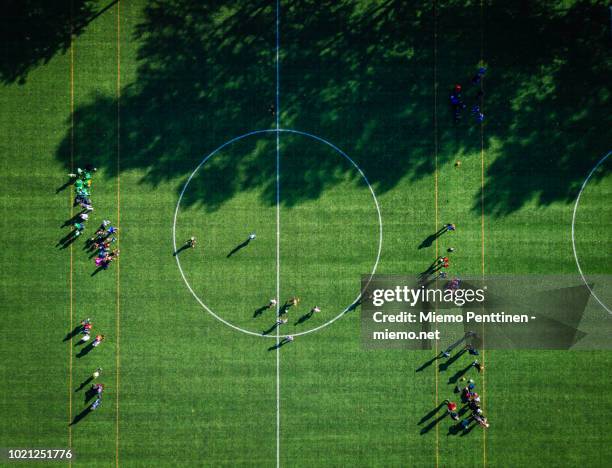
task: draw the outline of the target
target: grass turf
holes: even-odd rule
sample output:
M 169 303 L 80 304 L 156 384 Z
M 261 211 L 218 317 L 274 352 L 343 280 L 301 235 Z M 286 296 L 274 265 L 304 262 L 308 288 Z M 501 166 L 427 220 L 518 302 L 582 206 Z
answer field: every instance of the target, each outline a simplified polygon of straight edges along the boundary
M 1 447 L 72 447 L 82 466 L 271 465 L 276 463 L 276 353 L 267 349 L 275 341 L 234 332 L 203 311 L 181 281 L 172 252 L 172 218 L 180 189 L 201 158 L 232 137 L 275 125 L 267 107 L 274 102 L 274 9 L 272 4 L 205 6 L 178 1 L 148 4 L 138 1 L 117 3 L 79 30 L 72 49 L 29 71 L 23 84 L 4 79 L 2 121 L 2 300 Z M 519 7 L 444 1 L 430 6 L 364 1 L 281 5 L 281 127 L 304 130 L 335 143 L 362 167 L 380 202 L 385 231 L 379 273 L 412 273 L 420 271 L 452 242 L 455 273 L 576 273 L 570 238 L 572 203 L 586 174 L 607 149 L 609 88 L 599 77 L 610 66 L 605 8 L 596 1 Z M 280 350 L 280 462 L 292 466 L 401 466 L 464 465 L 523 466 L 535 460 L 543 466 L 603 466 L 610 457 L 609 352 L 486 351 L 486 374 L 476 377 L 492 427 L 485 434 L 478 427 L 465 436 L 447 436 L 448 419 L 423 418 L 453 391 L 447 377 L 470 361 L 465 356 L 445 372 L 434 364 L 415 373 L 433 352 L 366 351 L 361 348 L 357 310 L 316 333 L 302 337 Z M 270 310 L 255 319 L 252 312 L 276 294 L 276 142 L 268 134 L 235 142 L 213 157 L 191 182 L 179 214 L 178 242 L 195 233 L 199 247 L 179 255 L 187 276 L 208 305 L 230 322 L 257 332 L 271 324 Z M 299 331 L 322 324 L 344 309 L 359 289 L 359 274 L 369 272 L 376 254 L 377 217 L 369 191 L 355 169 L 330 148 L 301 136 L 281 135 L 280 300 L 297 293 L 303 301 L 285 330 Z M 70 216 L 70 189 L 55 193 L 72 166 L 90 161 L 99 167 L 93 191 L 95 211 L 86 233 L 105 217 L 120 223 L 121 261 L 92 278 L 93 263 L 80 240 L 66 250 L 52 247 L 67 231 L 58 227 Z M 597 173 L 580 203 L 578 249 L 589 273 L 610 273 L 600 258 L 611 229 L 591 230 L 592 218 L 609 227 L 610 178 L 607 164 Z M 455 127 L 447 109 L 447 89 L 458 80 L 466 84 L 482 55 L 487 61 L 484 132 L 467 118 Z M 69 427 L 67 423 L 84 409 L 83 393 L 74 390 L 99 365 L 107 388 L 101 409 Z M 85 315 L 108 340 L 82 359 L 64 335 Z M 443 222 L 456 222 L 458 229 L 427 249 L 416 248 Z M 224 255 L 253 229 L 259 238 L 228 260 Z M 293 322 L 316 302 L 324 312 L 299 325 Z M 91 2 L 94 13 L 107 4 Z

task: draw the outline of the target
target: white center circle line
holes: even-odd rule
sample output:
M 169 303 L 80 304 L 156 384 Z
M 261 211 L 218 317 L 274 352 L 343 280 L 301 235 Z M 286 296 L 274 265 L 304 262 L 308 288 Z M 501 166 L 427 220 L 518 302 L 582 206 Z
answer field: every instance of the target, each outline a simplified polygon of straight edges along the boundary
M 590 292 L 590 293 L 601 306 L 610 314 L 612 314 L 612 310 L 597 296 L 588 283 L 583 272 L 578 258 L 575 239 L 575 228 L 576 216 L 581 196 L 586 186 L 594 173 L 605 160 L 612 154 L 611 150 L 593 167 L 583 183 L 579 192 L 574 206 L 571 229 L 571 234 L 573 253 L 577 268 L 584 283 Z
M 218 152 L 235 142 L 254 135 L 273 133 L 290 133 L 305 136 L 320 142 L 328 146 L 348 160 L 359 173 L 367 185 L 372 196 L 376 209 L 379 227 L 379 239 L 376 258 L 372 271 L 369 276 L 370 280 L 376 271 L 381 257 L 383 238 L 383 225 L 380 207 L 373 188 L 361 168 L 343 151 L 332 143 L 322 138 L 307 132 L 291 129 L 278 128 L 252 131 L 229 140 L 214 150 L 203 159 L 189 176 L 182 189 L 175 210 L 173 224 L 173 241 L 174 251 L 177 252 L 176 231 L 178 215 L 183 197 L 192 179 L 203 165 Z M 187 279 L 180 262 L 179 255 L 175 257 L 180 274 L 188 289 L 196 300 L 208 313 L 221 322 L 237 331 L 254 336 L 266 338 L 276 338 L 276 335 L 266 335 L 242 328 L 233 324 L 217 314 L 203 302 L 195 292 Z M 328 321 L 314 328 L 297 333 L 290 334 L 294 337 L 311 333 L 319 330 L 335 322 L 354 306 L 361 297 L 361 292 L 354 300 L 337 315 Z M 282 338 L 290 335 L 278 335 Z

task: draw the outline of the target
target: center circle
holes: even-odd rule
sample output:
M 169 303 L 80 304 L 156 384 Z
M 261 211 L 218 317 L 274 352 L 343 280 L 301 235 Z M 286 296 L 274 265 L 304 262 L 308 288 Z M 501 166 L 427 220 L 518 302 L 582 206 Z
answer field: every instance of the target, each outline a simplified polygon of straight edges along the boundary
M 204 166 L 216 155 L 233 144 L 254 136 L 276 135 L 277 152 L 281 134 L 294 135 L 308 138 L 322 144 L 344 158 L 356 170 L 368 189 L 376 209 L 378 238 L 375 261 L 369 274 L 370 278 L 375 274 L 380 258 L 382 247 L 382 220 L 380 207 L 373 188 L 361 168 L 342 150 L 332 143 L 318 136 L 302 131 L 290 129 L 268 129 L 249 132 L 229 140 L 217 148 L 205 157 L 191 173 L 181 191 L 176 206 L 173 223 L 173 246 L 176 253 L 182 245 L 177 245 L 177 221 L 180 208 L 191 182 L 200 170 Z M 199 304 L 211 315 L 220 322 L 237 331 L 254 336 L 276 338 L 276 334 L 267 335 L 250 330 L 237 325 L 224 318 L 205 303 L 196 292 L 185 274 L 178 253 L 175 257 L 180 274 L 188 289 Z M 281 338 L 289 336 L 300 336 L 320 330 L 336 321 L 354 306 L 360 298 L 360 293 L 355 298 L 338 312 L 334 317 L 318 326 L 299 332 L 288 334 L 277 334 Z M 283 189 L 281 185 L 280 192 L 280 198 L 276 199 L 277 211 L 282 197 Z M 282 164 L 279 170 L 278 166 L 276 177 L 279 177 L 282 170 Z M 280 239 L 281 225 L 276 237 Z

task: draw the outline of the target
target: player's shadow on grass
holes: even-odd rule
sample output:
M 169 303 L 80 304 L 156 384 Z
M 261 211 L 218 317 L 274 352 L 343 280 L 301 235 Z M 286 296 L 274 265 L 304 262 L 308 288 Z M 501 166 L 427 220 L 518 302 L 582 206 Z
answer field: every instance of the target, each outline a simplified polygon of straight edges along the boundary
M 439 370 L 440 372 L 444 372 L 466 352 L 465 348 L 455 354 L 444 362 L 439 364 Z
M 176 256 L 185 250 L 189 249 L 190 248 L 190 244 L 188 243 L 186 243 L 173 252 L 173 256 Z
M 474 419 L 470 416 L 467 420 L 469 425 L 466 427 L 463 426 L 462 421 L 460 421 L 456 424 L 453 424 L 448 430 L 447 436 L 452 435 L 465 435 L 470 433 L 476 426 Z
M 94 378 L 93 376 L 89 376 L 86 380 L 81 383 L 75 390 L 75 393 L 80 391 L 84 388 L 90 383 L 94 380 Z
M 422 424 L 431 418 L 435 415 L 445 406 L 445 402 L 441 402 L 438 406 L 434 408 L 420 419 L 418 425 Z
M 57 188 L 55 193 L 57 194 L 61 192 L 70 186 L 74 184 L 73 179 L 69 178 L 65 183 Z
M 85 356 L 91 352 L 94 348 L 93 344 L 91 343 L 89 343 L 89 344 L 80 350 L 76 355 L 77 358 L 81 358 Z
M 85 392 L 84 398 L 84 402 L 87 403 L 91 400 L 98 395 L 97 391 L 91 387 Z
M 64 221 L 64 223 L 59 227 L 62 228 L 73 225 L 75 223 L 80 221 L 80 214 L 84 212 L 85 211 L 81 211 L 81 212 L 75 214 L 75 215 L 68 219 Z
M 288 338 L 284 338 L 276 344 L 268 348 L 268 351 L 272 351 L 280 348 L 291 342 L 291 340 L 286 339 Z
M 69 232 L 66 236 L 59 240 L 55 247 L 57 247 L 61 249 L 65 249 L 67 248 L 78 239 L 79 235 L 78 237 L 75 230 Z
M 86 338 L 84 337 L 89 335 L 85 335 L 79 339 L 74 345 L 74 347 L 82 346 L 86 344 L 89 340 L 89 337 L 88 339 L 84 339 Z
M 417 368 L 415 372 L 421 372 L 431 365 L 441 357 L 440 355 L 437 355 L 432 358 L 424 363 L 419 367 Z
M 448 230 L 446 226 L 441 227 L 438 231 L 434 233 L 429 235 L 428 237 L 424 239 L 418 247 L 418 249 L 421 249 L 430 247 L 436 239 L 437 239 Z
M 69 424 L 70 426 L 74 425 L 78 423 L 86 417 L 91 411 L 90 406 L 89 406 L 84 409 L 78 414 L 74 417 L 73 421 Z
M 261 315 L 265 311 L 270 307 L 267 306 L 263 306 L 256 309 L 253 314 L 253 318 L 255 318 Z
M 246 240 L 235 247 L 228 253 L 226 257 L 229 258 L 239 251 L 247 246 L 248 246 L 252 239 L 248 238 Z
M 67 333 L 63 340 L 65 342 L 70 340 L 79 334 L 82 330 L 82 325 L 77 325 L 73 330 Z
M 449 378 L 448 383 L 451 384 L 456 384 L 459 380 L 462 377 L 473 367 L 471 363 L 470 363 L 462 369 L 458 370 L 454 375 Z
M 304 314 L 296 321 L 294 325 L 299 325 L 309 320 L 313 316 L 314 312 L 312 310 Z
M 275 323 L 267 329 L 262 332 L 262 335 L 268 335 L 274 331 L 279 325 L 278 323 Z
M 448 412 L 444 412 L 443 414 L 434 419 L 428 424 L 420 430 L 420 434 L 423 435 L 427 434 L 430 431 L 439 423 L 445 418 L 448 416 Z
M 97 267 L 93 272 L 92 272 L 90 276 L 93 277 L 95 276 L 102 271 L 107 270 L 108 270 L 109 265 L 107 264 Z

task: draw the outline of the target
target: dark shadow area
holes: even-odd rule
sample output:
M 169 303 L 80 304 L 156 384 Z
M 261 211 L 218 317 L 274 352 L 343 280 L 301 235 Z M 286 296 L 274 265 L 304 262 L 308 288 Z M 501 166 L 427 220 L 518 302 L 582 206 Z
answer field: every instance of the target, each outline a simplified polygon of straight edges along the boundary
M 176 256 L 183 251 L 190 248 L 191 246 L 187 243 L 186 243 L 179 248 L 173 253 L 173 256 Z
M 70 424 L 71 426 L 76 424 L 86 417 L 91 411 L 90 406 L 88 406 L 78 414 L 74 417 L 73 421 Z
M 439 371 L 441 372 L 445 371 L 466 352 L 466 349 L 462 349 L 444 362 L 439 364 Z
M 93 350 L 94 348 L 92 343 L 89 343 L 89 344 L 80 350 L 76 355 L 77 358 L 81 358 L 85 356 Z
M 273 332 L 279 325 L 276 323 L 275 323 L 267 329 L 262 332 L 262 335 L 267 335 Z
M 5 84 L 25 84 L 29 72 L 38 66 L 46 64 L 58 53 L 65 53 L 70 47 L 71 36 L 81 34 L 86 26 L 117 3 L 117 0 L 111 1 L 101 9 L 95 1 L 87 0 L 58 1 L 36 0 L 5 0 L 2 4 L 2 14 L 0 20 L 0 47 L 2 51 L 2 59 L 0 63 L 0 81 Z M 57 193 L 67 187 L 65 185 L 57 189 Z
M 88 340 L 84 340 L 85 336 L 82 336 L 74 345 L 74 347 L 81 346 L 88 342 Z
M 299 325 L 305 322 L 311 318 L 313 316 L 314 312 L 312 310 L 304 314 L 296 321 L 294 325 Z
M 292 342 L 290 341 L 292 340 L 287 340 L 287 338 L 284 338 L 276 344 L 268 348 L 268 351 L 272 351 L 280 348 L 285 345 Z
M 91 273 L 91 275 L 89 276 L 93 277 L 102 271 L 107 270 L 108 270 L 108 265 L 102 265 L 98 267 Z
M 231 257 L 233 255 L 248 245 L 251 241 L 250 237 L 249 239 L 248 237 L 246 240 L 235 247 L 227 254 L 227 258 Z
M 427 248 L 431 246 L 435 240 L 445 233 L 448 232 L 446 225 L 442 227 L 438 230 L 438 231 L 430 235 L 422 241 L 418 248 L 419 249 Z
M 267 306 L 264 306 L 260 307 L 254 311 L 253 316 L 255 318 L 262 314 L 265 310 L 269 309 L 269 307 Z
M 441 421 L 449 415 L 446 411 L 445 413 L 444 413 L 433 420 L 428 424 L 420 430 L 420 435 L 424 435 L 434 428 Z
M 437 413 L 445 406 L 445 402 L 442 402 L 436 407 L 432 409 L 432 410 L 422 417 L 418 424 L 419 425 L 423 423 L 431 418 Z
M 431 365 L 437 360 L 440 359 L 440 355 L 436 355 L 438 356 L 435 356 L 421 365 L 420 367 L 416 369 L 416 372 L 420 372 L 424 370 Z
M 95 379 L 94 378 L 93 376 L 89 376 L 85 381 L 84 380 L 76 390 L 75 388 L 75 392 L 79 392 L 80 391 L 84 388 Z M 87 402 L 87 399 L 86 400 Z
M 79 236 L 77 235 L 75 230 L 72 230 L 65 236 L 62 239 L 61 238 L 55 246 L 61 249 L 65 249 L 67 248 L 78 239 Z
M 471 433 L 472 430 L 476 427 L 480 425 L 474 421 L 471 421 L 470 425 L 465 429 L 461 432 L 460 436 L 465 436 Z
M 144 170 L 143 182 L 151 185 L 186 177 L 203 157 L 228 140 L 254 130 L 272 128 L 275 120 L 269 108 L 275 99 L 275 15 L 273 3 L 266 1 L 223 3 L 176 0 L 149 2 L 130 42 L 138 44 L 136 79 L 121 90 L 121 130 L 117 136 L 117 101 L 104 95 L 74 110 L 75 138 L 92 156 L 91 162 L 111 177 L 117 172 L 115 148 L 118 135 L 122 144 L 121 171 Z M 562 10 L 552 2 L 498 2 L 484 4 L 484 19 L 488 70 L 484 80 L 484 147 L 487 158 L 484 209 L 486 214 L 504 216 L 533 201 L 539 206 L 572 201 L 587 172 L 609 148 L 608 131 L 611 126 L 608 8 L 600 2 L 581 0 Z M 298 0 L 282 7 L 281 28 L 281 126 L 316 133 L 340 147 L 360 165 L 378 195 L 393 189 L 401 179 L 418 180 L 433 173 L 433 38 L 433 6 L 390 0 L 371 5 L 343 0 Z M 481 57 L 476 45 L 481 22 L 479 5 L 450 0 L 438 6 L 438 82 L 439 166 L 453 164 L 457 157 L 480 158 L 480 126 L 467 116 L 455 125 L 449 112 L 446 92 L 458 81 L 467 89 Z M 186 193 L 182 203 L 214 211 L 239 192 L 261 188 L 265 203 L 275 204 L 274 163 L 274 138 L 262 138 L 262 143 L 241 157 L 239 166 L 229 147 L 208 161 Z M 305 158 L 288 158 L 281 174 L 281 184 L 303 187 L 286 193 L 281 202 L 289 207 L 320 196 L 324 191 L 349 178 L 356 184 L 362 183 L 355 170 L 340 157 L 317 157 L 317 168 Z M 304 151 L 304 139 L 282 136 L 283 153 L 298 154 Z M 68 132 L 55 153 L 66 169 L 70 164 L 70 136 Z M 474 211 L 480 213 L 480 188 L 474 188 Z M 307 146 L 309 151 L 328 151 L 316 144 Z M 470 105 L 477 89 L 465 93 Z M 472 47 L 456 46 L 472 39 Z M 605 177 L 605 169 L 593 177 Z M 427 237 L 422 246 L 434 241 Z
M 73 185 L 74 181 L 71 177 L 67 181 L 56 189 L 56 194 L 57 194 L 69 187 Z
M 92 399 L 98 395 L 96 391 L 91 387 L 85 392 L 84 400 L 86 404 L 87 403 Z
M 471 363 L 470 364 L 466 366 L 462 369 L 458 371 L 452 376 L 449 378 L 448 383 L 451 384 L 456 384 L 459 380 L 462 377 L 473 367 Z
M 65 342 L 70 340 L 79 334 L 82 330 L 82 325 L 78 325 L 64 337 L 63 341 Z

